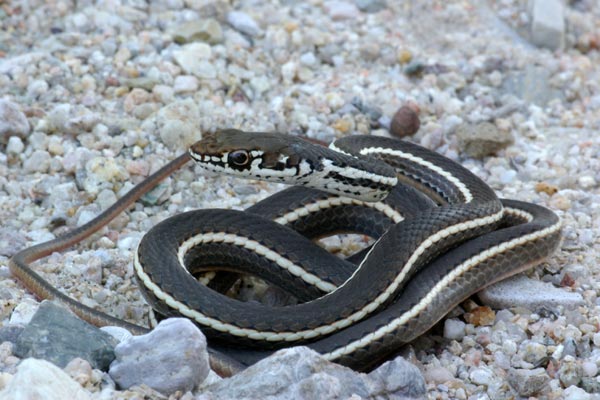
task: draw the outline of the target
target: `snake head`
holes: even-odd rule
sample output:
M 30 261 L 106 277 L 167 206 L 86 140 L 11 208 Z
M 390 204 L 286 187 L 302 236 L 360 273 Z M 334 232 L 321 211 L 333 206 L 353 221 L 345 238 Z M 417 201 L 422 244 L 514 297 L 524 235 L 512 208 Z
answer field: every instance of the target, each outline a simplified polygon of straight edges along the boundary
M 298 138 L 275 133 L 253 132 L 246 132 L 233 129 L 227 129 L 204 135 L 202 139 L 191 146 L 189 152 L 192 158 L 202 167 L 211 171 L 266 180 L 285 181 L 287 177 L 297 174 L 302 160 L 295 148 L 302 140 Z
M 210 171 L 238 176 L 252 179 L 306 186 L 323 190 L 335 194 L 347 196 L 366 201 L 378 201 L 385 197 L 397 182 L 395 170 L 386 164 L 376 165 L 372 162 L 366 162 L 355 157 L 302 139 L 298 137 L 276 133 L 250 132 L 228 129 L 207 134 L 190 147 L 189 153 L 199 166 Z

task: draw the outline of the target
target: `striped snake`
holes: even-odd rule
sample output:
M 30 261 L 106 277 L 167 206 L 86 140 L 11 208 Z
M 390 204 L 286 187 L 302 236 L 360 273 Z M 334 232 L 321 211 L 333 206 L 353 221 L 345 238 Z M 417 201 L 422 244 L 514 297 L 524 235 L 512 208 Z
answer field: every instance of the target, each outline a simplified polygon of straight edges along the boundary
M 28 267 L 31 262 L 78 242 L 102 227 L 139 197 L 191 158 L 205 170 L 294 185 L 244 210 L 198 210 L 179 214 L 156 225 L 142 239 L 134 258 L 134 270 L 143 295 L 159 315 L 184 316 L 199 324 L 209 338 L 213 367 L 228 375 L 280 348 L 304 343 L 327 358 L 359 370 L 368 370 L 395 353 L 399 347 L 425 332 L 461 301 L 486 286 L 531 267 L 545 260 L 559 245 L 561 225 L 557 215 L 542 207 L 521 201 L 498 199 L 492 189 L 467 169 L 438 154 L 408 142 L 373 136 L 352 136 L 337 140 L 328 148 L 282 134 L 225 130 L 206 135 L 183 155 L 156 172 L 95 219 L 57 239 L 25 249 L 10 259 L 11 272 L 39 297 L 59 299 L 81 317 L 97 325 L 119 325 L 139 334 L 148 330 L 88 308 L 58 291 Z M 211 288 L 227 290 L 240 274 L 252 274 L 292 294 L 299 304 L 275 307 L 232 299 Z M 314 239 L 342 232 L 355 232 L 376 239 L 371 246 L 344 261 L 314 244 Z M 198 282 L 199 273 L 218 270 L 217 278 L 208 286 Z

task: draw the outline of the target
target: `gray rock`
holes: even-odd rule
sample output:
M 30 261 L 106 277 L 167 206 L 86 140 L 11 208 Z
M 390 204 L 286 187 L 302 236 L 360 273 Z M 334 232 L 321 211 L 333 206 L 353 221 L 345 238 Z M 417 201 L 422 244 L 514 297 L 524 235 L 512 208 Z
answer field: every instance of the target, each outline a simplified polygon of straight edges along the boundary
M 375 13 L 384 9 L 387 8 L 387 4 L 386 0 L 355 0 L 355 3 L 359 10 L 368 13 Z
M 226 18 L 228 23 L 236 30 L 247 35 L 252 36 L 256 36 L 260 35 L 261 31 L 259 26 L 254 19 L 247 14 L 243 12 L 237 11 L 232 11 L 227 14 Z
M 110 366 L 109 374 L 121 388 L 130 388 L 131 386 L 144 384 L 166 395 L 179 391 L 186 392 L 201 384 L 208 375 L 209 371 L 209 363 L 205 337 L 192 322 L 184 318 L 172 318 L 161 321 L 153 331 L 145 335 L 138 336 L 122 342 L 115 349 L 116 360 Z
M 563 342 L 563 349 L 561 357 L 563 358 L 569 356 L 573 357 L 577 357 L 577 343 L 575 339 L 571 337 L 566 337 Z
M 0 99 L 0 143 L 6 144 L 11 136 L 17 136 L 23 138 L 27 136 L 30 131 L 30 125 L 25 115 L 17 104 L 4 99 Z
M 531 28 L 531 42 L 537 46 L 547 48 L 551 50 L 556 50 L 564 48 L 565 38 L 565 16 L 563 4 L 561 0 L 530 0 Z
M 213 44 L 221 43 L 223 40 L 223 32 L 220 23 L 214 19 L 205 19 L 203 20 L 194 20 L 183 23 L 175 28 L 173 34 L 174 41 L 179 44 L 183 44 L 198 41 Z
M 16 325 L 6 325 L 1 327 L 0 328 L 0 343 L 7 342 L 16 343 L 19 337 L 24 330 L 24 326 Z
M 546 283 L 531 279 L 523 275 L 519 275 L 500 282 L 480 291 L 478 295 L 482 302 L 493 308 L 500 309 L 511 307 L 523 307 L 532 311 L 542 307 L 553 307 L 561 305 L 567 308 L 573 308 L 584 304 L 583 298 L 580 293 L 571 292 L 555 287 L 551 283 Z
M 287 349 L 281 350 L 255 364 L 227 380 L 221 381 L 207 388 L 215 399 L 247 399 L 268 398 L 273 400 L 282 399 L 331 398 L 347 398 L 355 394 L 364 398 L 369 396 L 372 384 L 365 374 L 359 374 L 348 368 L 328 362 L 316 352 L 305 347 L 294 347 Z
M 22 358 L 33 357 L 47 360 L 61 367 L 65 366 L 74 358 L 78 357 L 88 361 L 96 369 L 107 369 L 110 363 L 114 358 L 114 347 L 117 342 L 114 338 L 75 316 L 68 310 L 50 301 L 43 301 L 35 315 L 18 338 L 15 348 L 14 354 Z
M 201 123 L 199 110 L 195 102 L 191 98 L 171 103 L 159 110 L 154 117 L 149 118 L 143 123 L 142 128 L 148 131 L 159 135 L 163 141 L 169 148 L 177 150 L 185 150 L 196 141 L 200 139 L 199 134 L 199 128 Z
M 208 386 L 203 394 L 212 399 L 247 399 L 268 398 L 272 400 L 285 399 L 345 399 L 355 397 L 368 399 L 403 398 L 410 396 L 421 399 L 425 393 L 424 381 L 416 367 L 400 358 L 384 364 L 368 375 L 356 372 L 348 368 L 329 362 L 316 352 L 305 347 L 294 347 L 279 351 L 257 363 L 233 377 Z
M 0 393 L 0 400 L 29 400 L 33 399 L 56 400 L 74 399 L 79 400 L 84 400 L 91 399 L 91 394 L 85 390 L 74 380 L 66 373 L 54 365 L 46 361 L 30 358 L 22 361 L 17 368 L 17 372 L 12 378 L 4 389 Z
M 393 399 L 400 398 L 412 398 L 419 399 L 425 397 L 426 389 L 424 378 L 418 368 L 414 365 L 401 357 L 396 357 L 395 359 L 387 362 L 368 374 L 368 377 L 373 380 L 377 389 L 371 392 L 370 396 L 377 398 L 389 398 Z
M 585 392 L 590 393 L 600 393 L 600 382 L 595 378 L 587 377 L 583 377 L 580 383 L 581 388 L 585 390 Z
M 489 122 L 483 122 L 476 124 L 471 124 L 465 123 L 456 128 L 456 135 L 461 149 L 470 156 L 476 158 L 482 158 L 486 156 L 494 154 L 498 151 L 506 147 L 513 142 L 512 135 L 508 132 L 500 130 L 493 124 Z
M 517 392 L 521 396 L 529 397 L 541 391 L 545 385 L 549 382 L 550 378 L 547 374 L 544 368 L 537 368 L 532 370 L 518 369 L 510 369 L 508 376 L 508 382 Z

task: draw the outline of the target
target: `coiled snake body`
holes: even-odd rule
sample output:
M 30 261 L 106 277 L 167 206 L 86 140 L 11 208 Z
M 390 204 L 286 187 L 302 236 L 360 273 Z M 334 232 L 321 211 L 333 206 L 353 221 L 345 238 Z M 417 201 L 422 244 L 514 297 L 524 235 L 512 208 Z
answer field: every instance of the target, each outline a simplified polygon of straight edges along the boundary
M 329 149 L 287 135 L 226 130 L 206 135 L 190 149 L 189 155 L 205 170 L 296 185 L 260 202 L 244 212 L 231 210 L 198 210 L 176 215 L 155 226 L 143 237 L 133 262 L 140 289 L 154 309 L 164 315 L 184 315 L 199 324 L 219 353 L 213 352 L 213 360 L 231 371 L 255 361 L 277 348 L 305 343 L 331 360 L 362 370 L 373 367 L 436 323 L 459 302 L 484 287 L 540 263 L 552 253 L 560 242 L 560 223 L 556 215 L 543 207 L 513 200 L 499 200 L 491 188 L 465 168 L 435 153 L 411 143 L 373 136 L 352 136 L 336 141 Z M 142 187 L 91 222 L 63 238 L 22 251 L 11 259 L 11 271 L 39 296 L 61 299 L 81 316 L 99 325 L 118 324 L 140 333 L 145 330 L 87 308 L 55 290 L 29 268 L 28 263 L 74 243 L 98 229 L 143 192 L 186 161 L 183 155 L 144 182 Z M 280 308 L 241 302 L 225 296 L 198 282 L 197 274 L 209 270 L 254 274 L 294 295 L 301 303 Z M 371 247 L 347 260 L 336 258 L 310 240 L 341 232 L 357 232 L 377 239 Z

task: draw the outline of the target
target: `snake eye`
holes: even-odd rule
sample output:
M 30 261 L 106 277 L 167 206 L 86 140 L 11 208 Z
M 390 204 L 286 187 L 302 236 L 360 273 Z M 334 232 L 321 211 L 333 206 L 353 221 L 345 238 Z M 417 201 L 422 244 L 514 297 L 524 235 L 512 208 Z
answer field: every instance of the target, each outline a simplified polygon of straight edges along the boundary
M 238 151 L 231 152 L 228 157 L 228 161 L 233 164 L 238 166 L 242 166 L 246 165 L 249 161 L 250 160 L 248 152 L 244 150 L 236 150 Z

